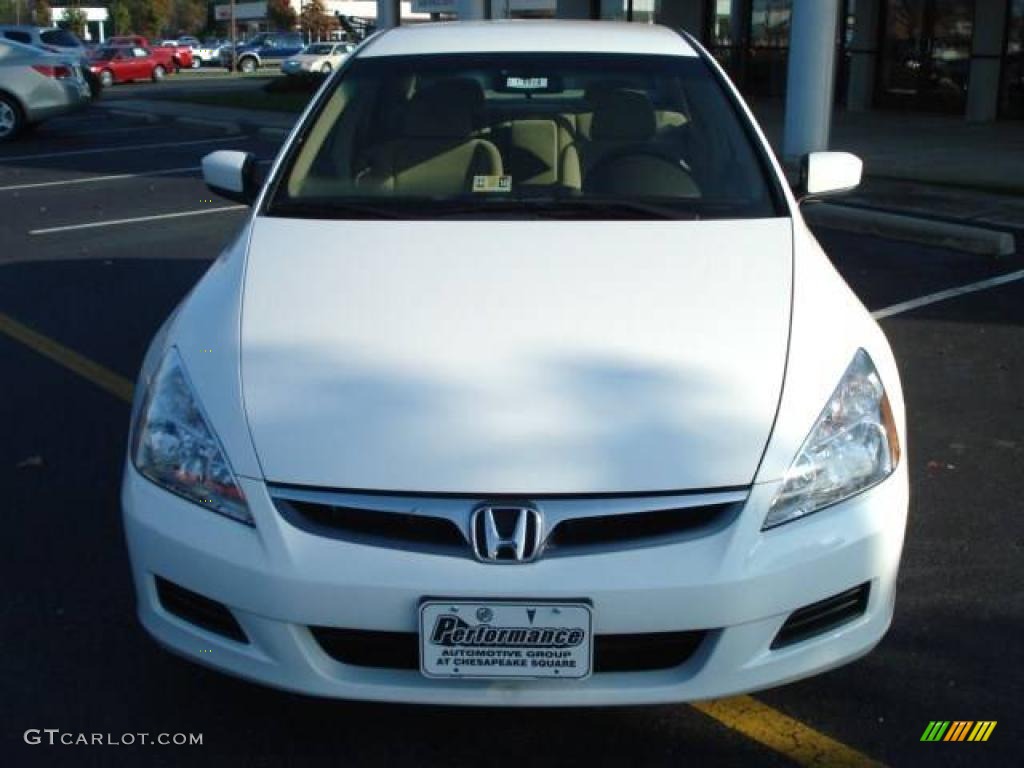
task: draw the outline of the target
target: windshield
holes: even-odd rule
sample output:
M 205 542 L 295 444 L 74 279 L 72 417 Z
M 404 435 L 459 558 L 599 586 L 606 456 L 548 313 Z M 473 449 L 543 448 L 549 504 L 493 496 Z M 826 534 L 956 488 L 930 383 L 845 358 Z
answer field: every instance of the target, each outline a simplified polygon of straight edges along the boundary
M 330 44 L 314 44 L 306 47 L 303 53 L 317 55 L 330 55 L 334 47 Z
M 781 215 L 763 158 L 758 153 L 733 104 L 706 64 L 698 57 L 562 54 L 432 55 L 357 58 L 321 106 L 279 174 L 267 214 L 324 218 L 424 218 L 448 216 L 518 218 L 749 218 Z
M 105 61 L 114 59 L 118 53 L 118 49 L 108 48 L 93 50 L 88 56 L 92 59 L 100 61 Z

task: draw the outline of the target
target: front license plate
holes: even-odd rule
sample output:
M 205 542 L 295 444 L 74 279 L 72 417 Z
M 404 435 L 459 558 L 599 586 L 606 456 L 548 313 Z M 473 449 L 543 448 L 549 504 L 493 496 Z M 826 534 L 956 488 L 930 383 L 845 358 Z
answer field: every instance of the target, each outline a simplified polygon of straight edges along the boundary
M 434 678 L 502 679 L 527 678 L 581 679 L 590 675 L 592 654 L 592 614 L 590 606 L 584 603 L 497 601 L 468 602 L 427 600 L 420 606 L 420 660 L 422 674 Z

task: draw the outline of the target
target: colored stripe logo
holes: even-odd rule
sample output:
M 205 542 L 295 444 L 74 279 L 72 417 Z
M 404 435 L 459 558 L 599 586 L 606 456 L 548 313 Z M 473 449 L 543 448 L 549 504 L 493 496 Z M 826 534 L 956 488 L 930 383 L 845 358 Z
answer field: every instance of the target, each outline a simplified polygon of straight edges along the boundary
M 946 741 L 987 741 L 998 721 L 930 721 L 919 741 L 925 742 Z

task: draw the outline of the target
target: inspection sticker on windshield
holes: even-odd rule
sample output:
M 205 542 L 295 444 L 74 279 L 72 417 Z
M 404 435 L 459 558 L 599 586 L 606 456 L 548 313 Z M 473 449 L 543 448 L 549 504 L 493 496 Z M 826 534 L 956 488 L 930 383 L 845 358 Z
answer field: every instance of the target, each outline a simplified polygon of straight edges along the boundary
M 473 192 L 510 192 L 512 187 L 512 177 L 507 175 L 475 175 L 473 181 Z
M 544 77 L 528 77 L 510 76 L 506 78 L 506 88 L 517 90 L 544 90 L 548 88 L 548 78 Z
M 425 601 L 420 608 L 420 661 L 422 673 L 427 677 L 508 679 L 527 678 L 579 679 L 590 675 L 592 652 L 592 618 L 590 606 L 584 603 L 472 602 Z

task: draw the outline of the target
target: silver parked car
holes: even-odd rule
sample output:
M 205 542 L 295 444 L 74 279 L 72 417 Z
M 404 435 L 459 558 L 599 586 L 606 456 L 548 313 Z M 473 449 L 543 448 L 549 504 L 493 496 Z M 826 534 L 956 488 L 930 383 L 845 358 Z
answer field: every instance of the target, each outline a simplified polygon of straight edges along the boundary
M 84 78 L 82 68 L 77 57 L 47 53 L 36 48 L 7 40 L 0 40 L 0 142 L 12 139 L 26 127 L 51 117 L 74 111 L 90 102 L 90 90 Z
M 51 53 L 72 55 L 79 59 L 83 68 L 83 74 L 92 91 L 92 98 L 98 98 L 102 89 L 99 79 L 93 76 L 88 67 L 87 54 L 88 48 L 79 38 L 68 30 L 57 27 L 42 27 L 34 25 L 16 25 L 6 24 L 0 26 L 0 40 L 7 40 L 35 47 Z

